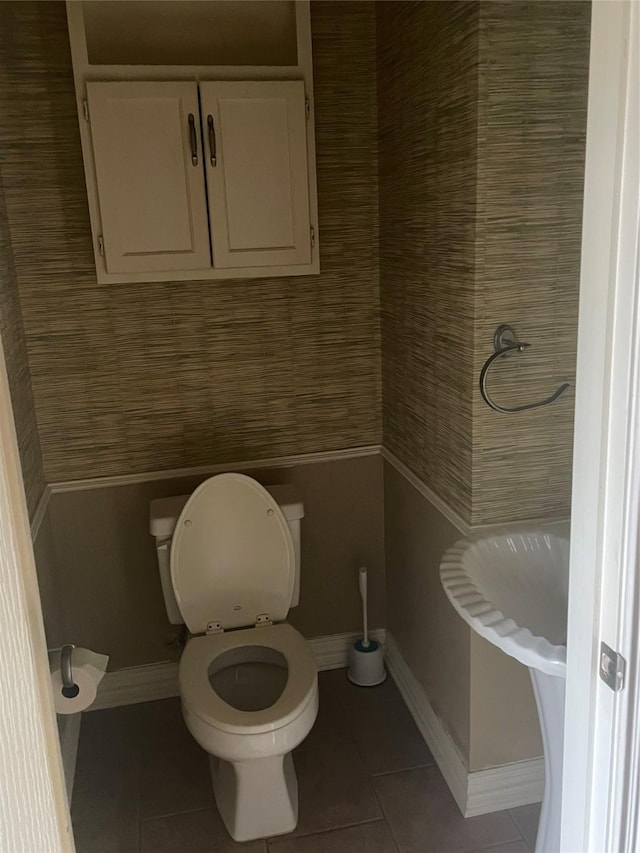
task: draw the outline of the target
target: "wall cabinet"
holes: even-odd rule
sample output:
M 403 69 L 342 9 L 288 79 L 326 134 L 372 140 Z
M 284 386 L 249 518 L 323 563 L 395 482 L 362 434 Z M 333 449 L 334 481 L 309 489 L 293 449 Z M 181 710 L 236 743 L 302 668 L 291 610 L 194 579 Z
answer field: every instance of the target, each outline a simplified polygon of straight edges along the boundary
M 310 263 L 312 238 L 307 174 L 305 93 L 303 81 L 190 82 L 87 82 L 86 92 L 102 230 L 100 246 L 108 273 L 123 273 L 277 267 Z
M 319 273 L 313 110 L 308 3 L 274 2 L 281 42 L 288 38 L 286 51 L 282 45 L 250 46 L 251 50 L 296 61 L 296 66 L 201 66 L 92 65 L 90 54 L 106 59 L 112 49 L 121 57 L 124 43 L 109 16 L 125 9 L 125 15 L 151 15 L 158 4 L 179 17 L 193 7 L 197 15 L 217 3 L 121 2 L 67 4 L 88 194 L 99 282 L 116 282 L 257 277 Z M 172 31 L 165 21 L 162 45 L 153 46 L 153 36 L 145 37 L 148 55 L 160 56 Z M 217 12 L 223 23 L 233 15 L 234 0 L 227 0 Z M 170 53 L 174 61 L 181 56 L 179 43 Z M 239 52 L 244 62 L 251 54 L 246 46 Z M 226 59 L 233 56 L 228 40 L 224 45 Z M 91 9 L 87 24 L 81 11 L 84 6 Z M 255 10 L 264 16 L 266 5 L 259 3 Z M 238 0 L 245 17 L 249 7 Z M 99 13 L 100 29 L 92 18 Z M 199 48 L 201 54 L 207 49 L 205 40 Z

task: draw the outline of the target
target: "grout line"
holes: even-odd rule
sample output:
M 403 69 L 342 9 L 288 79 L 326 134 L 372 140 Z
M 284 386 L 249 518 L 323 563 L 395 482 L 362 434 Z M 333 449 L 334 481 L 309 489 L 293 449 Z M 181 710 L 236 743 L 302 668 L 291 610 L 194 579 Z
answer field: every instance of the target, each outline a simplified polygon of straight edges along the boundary
M 512 845 L 519 842 L 517 841 L 512 841 L 499 842 L 498 844 L 490 844 L 479 848 L 475 848 L 470 853 L 482 853 L 488 851 L 499 853 L 501 849 L 508 849 Z M 532 851 L 526 839 L 522 838 L 518 840 L 522 841 L 527 850 Z
M 177 811 L 171 812 L 140 818 L 140 823 L 142 824 L 188 814 L 195 814 L 212 810 L 216 811 L 217 807 L 212 793 L 212 802 L 210 806 L 204 807 L 182 809 Z
M 310 832 L 300 833 L 294 835 L 288 834 L 265 839 L 270 847 L 272 839 L 274 843 L 282 839 L 290 840 L 292 841 L 326 835 L 352 828 L 377 823 L 386 822 L 385 816 L 342 824 L 324 829 L 315 830 Z
M 376 778 L 389 776 L 421 769 L 428 770 L 437 767 L 435 760 L 430 763 L 425 763 L 417 764 L 401 768 L 397 768 L 392 770 L 385 770 L 371 773 L 372 778 Z
M 384 821 L 388 828 L 393 841 L 398 851 L 402 850 L 400 842 L 396 835 L 395 831 L 376 788 L 375 784 L 372 784 L 373 791 L 384 818 Z

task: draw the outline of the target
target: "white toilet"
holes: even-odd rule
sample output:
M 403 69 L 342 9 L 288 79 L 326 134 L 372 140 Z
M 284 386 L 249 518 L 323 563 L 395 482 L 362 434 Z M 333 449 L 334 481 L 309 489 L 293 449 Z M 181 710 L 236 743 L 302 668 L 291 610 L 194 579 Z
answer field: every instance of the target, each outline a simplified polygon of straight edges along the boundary
M 310 733 L 318 711 L 317 667 L 309 643 L 285 621 L 290 607 L 298 604 L 299 594 L 301 504 L 286 486 L 265 488 L 246 475 L 231 473 L 214 476 L 203 483 L 190 495 L 152 501 L 150 531 L 155 536 L 163 591 L 170 622 L 187 625 L 190 635 L 179 665 L 179 684 L 184 720 L 197 742 L 209 753 L 215 798 L 223 821 L 233 839 L 243 841 L 285 833 L 295 829 L 298 814 L 297 783 L 291 752 Z

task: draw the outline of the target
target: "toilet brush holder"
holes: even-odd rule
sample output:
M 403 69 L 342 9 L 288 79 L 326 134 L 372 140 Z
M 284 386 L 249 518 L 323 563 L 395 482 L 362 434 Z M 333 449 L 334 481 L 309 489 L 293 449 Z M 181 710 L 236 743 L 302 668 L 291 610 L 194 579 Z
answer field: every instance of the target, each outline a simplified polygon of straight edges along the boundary
M 349 651 L 349 668 L 347 674 L 350 681 L 359 686 L 375 686 L 380 684 L 386 679 L 387 675 L 384 665 L 382 648 L 377 641 L 370 639 L 367 648 L 362 644 L 364 640 L 360 639 L 353 644 Z
M 347 674 L 350 681 L 359 686 L 375 686 L 383 682 L 386 678 L 386 671 L 384 665 L 382 649 L 378 642 L 369 638 L 368 629 L 367 594 L 368 587 L 367 576 L 367 569 L 363 566 L 359 571 L 359 587 L 363 612 L 363 637 L 355 642 L 350 648 L 348 657 L 349 667 Z

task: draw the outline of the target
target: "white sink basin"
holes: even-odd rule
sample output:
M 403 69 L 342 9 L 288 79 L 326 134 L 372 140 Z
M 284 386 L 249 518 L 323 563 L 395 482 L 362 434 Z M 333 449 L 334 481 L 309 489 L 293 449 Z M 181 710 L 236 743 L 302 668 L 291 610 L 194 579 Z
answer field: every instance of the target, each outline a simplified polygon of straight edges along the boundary
M 502 529 L 471 536 L 449 549 L 441 562 L 440 570 L 443 587 L 453 606 L 467 623 L 479 634 L 525 665 L 550 675 L 565 677 L 568 587 L 569 539 L 558 533 L 535 529 L 517 531 Z
M 538 710 L 545 752 L 545 788 L 535 853 L 559 853 L 566 665 L 566 642 L 569 562 L 569 541 L 562 524 L 547 528 L 494 529 L 473 535 L 459 542 L 445 553 L 440 566 L 441 581 L 446 594 L 459 615 L 480 635 L 529 668 Z

